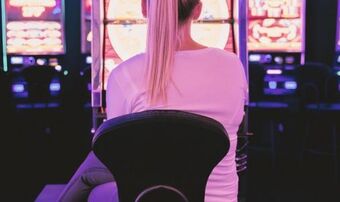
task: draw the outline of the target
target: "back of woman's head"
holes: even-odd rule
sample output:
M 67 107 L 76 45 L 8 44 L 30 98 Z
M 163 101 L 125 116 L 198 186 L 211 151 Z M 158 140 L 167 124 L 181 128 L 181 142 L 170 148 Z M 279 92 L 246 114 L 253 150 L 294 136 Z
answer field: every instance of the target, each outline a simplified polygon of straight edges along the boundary
M 171 79 L 172 67 L 174 60 L 175 52 L 179 44 L 179 40 L 178 33 L 180 26 L 184 24 L 190 20 L 193 10 L 200 2 L 200 0 L 144 0 L 144 4 L 147 3 L 146 6 L 148 22 L 148 31 L 146 55 L 146 63 L 148 70 L 148 86 L 147 88 L 148 100 L 150 104 L 155 104 L 160 101 L 166 102 L 167 98 L 167 88 Z

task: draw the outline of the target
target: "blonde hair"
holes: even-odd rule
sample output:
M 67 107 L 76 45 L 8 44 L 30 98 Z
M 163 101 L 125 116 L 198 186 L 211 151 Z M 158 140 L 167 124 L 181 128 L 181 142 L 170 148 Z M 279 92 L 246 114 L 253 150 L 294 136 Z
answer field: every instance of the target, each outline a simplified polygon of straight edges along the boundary
M 148 26 L 146 57 L 146 63 L 148 71 L 148 83 L 147 88 L 148 102 L 151 104 L 155 104 L 160 101 L 165 102 L 167 101 L 167 89 L 171 79 L 172 68 L 174 61 L 175 53 L 178 43 L 178 35 L 179 25 L 187 20 L 190 16 L 193 9 L 200 0 L 147 0 Z

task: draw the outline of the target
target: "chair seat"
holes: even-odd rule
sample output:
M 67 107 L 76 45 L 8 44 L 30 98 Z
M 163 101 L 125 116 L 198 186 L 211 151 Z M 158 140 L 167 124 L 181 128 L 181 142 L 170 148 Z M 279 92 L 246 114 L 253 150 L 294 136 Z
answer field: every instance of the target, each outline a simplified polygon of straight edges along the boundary
M 88 202 L 119 202 L 118 197 L 118 193 L 116 183 L 112 182 L 110 183 L 108 183 L 100 185 L 94 188 L 91 192 L 88 198 Z
M 38 197 L 36 198 L 35 202 L 48 202 L 57 201 L 57 200 L 61 193 L 64 189 L 67 186 L 64 184 L 58 184 L 52 185 L 52 184 L 50 185 L 46 185 L 40 193 Z

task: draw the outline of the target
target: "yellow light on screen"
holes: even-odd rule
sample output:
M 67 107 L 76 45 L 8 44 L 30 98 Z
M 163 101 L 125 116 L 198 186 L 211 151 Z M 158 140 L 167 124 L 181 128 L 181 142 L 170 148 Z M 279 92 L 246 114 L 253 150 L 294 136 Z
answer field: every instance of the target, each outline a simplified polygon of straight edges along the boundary
M 114 47 L 115 50 L 121 59 L 125 60 L 137 54 L 145 51 L 146 44 L 147 26 L 146 24 L 135 24 L 133 25 L 110 25 L 108 26 L 109 38 Z
M 227 19 L 231 16 L 230 15 L 228 7 L 227 2 L 226 0 L 201 0 L 203 5 L 202 10 L 201 17 L 200 15 L 199 20 L 223 19 Z
M 109 71 L 111 71 L 119 64 L 115 63 L 115 61 L 113 59 L 106 59 L 105 61 L 106 69 Z
M 108 7 L 108 13 L 107 18 L 110 19 L 144 19 L 144 18 L 141 11 L 141 0 L 128 0 L 130 1 L 124 0 L 111 0 Z
M 224 49 L 228 41 L 228 38 L 230 30 L 230 25 L 228 24 L 194 24 L 192 28 L 192 35 L 194 40 L 204 45 L 209 47 L 213 47 L 217 48 Z
M 57 38 L 46 38 L 43 40 L 44 44 L 49 45 L 58 45 L 62 44 L 62 43 L 61 39 Z
M 88 42 L 92 42 L 92 40 L 93 36 L 92 31 L 90 31 L 87 36 L 87 40 Z
M 112 24 L 108 25 L 108 36 L 113 47 L 122 60 L 126 60 L 134 55 L 145 51 L 147 32 L 147 24 L 132 24 L 126 23 L 126 20 L 145 20 L 141 12 L 140 0 L 132 0 L 128 1 L 124 0 L 111 0 L 108 6 L 108 14 L 107 18 L 113 20 L 119 20 L 123 23 L 127 24 Z M 192 33 L 195 40 L 207 46 L 220 48 L 223 49 L 228 42 L 230 25 L 222 23 L 209 23 L 209 20 L 227 20 L 230 16 L 228 6 L 226 0 L 202 0 L 203 6 L 202 13 L 199 19 L 203 22 L 194 24 L 192 29 Z M 205 20 L 208 23 L 204 23 Z
M 21 46 L 25 44 L 26 42 L 27 41 L 21 38 L 16 38 L 14 39 L 8 39 L 7 41 L 7 45 L 16 46 Z
M 8 31 L 7 33 L 7 37 L 10 38 L 24 38 L 26 36 L 26 32 L 24 31 L 18 30 L 20 31 Z
M 10 0 L 9 3 L 10 6 L 18 7 L 31 6 L 39 6 L 48 7 L 52 7 L 56 6 L 56 0 Z
M 26 44 L 30 46 L 35 47 L 41 46 L 44 42 L 43 40 L 39 39 L 28 39 L 27 41 L 26 39 Z
M 22 30 L 25 23 L 19 22 L 9 22 L 6 27 L 7 27 L 8 30 Z
M 10 53 L 30 53 L 38 54 L 48 52 L 61 52 L 63 49 L 62 39 L 61 26 L 59 22 L 39 21 L 27 21 L 23 22 L 15 21 L 13 22 L 9 22 L 7 26 L 8 30 L 7 31 L 7 51 Z
M 46 30 L 44 33 L 46 37 L 53 37 L 58 38 L 62 36 L 62 33 L 60 31 L 54 30 Z
M 29 38 L 39 38 L 41 35 L 41 31 L 39 30 L 29 30 L 25 33 L 27 33 L 26 37 Z
M 45 28 L 49 29 L 54 30 L 52 29 L 60 30 L 61 28 L 61 24 L 57 22 L 49 22 L 44 25 L 48 26 Z
M 45 7 L 41 7 L 37 6 L 39 7 L 23 7 L 22 9 L 22 13 L 23 17 L 40 17 L 45 11 Z

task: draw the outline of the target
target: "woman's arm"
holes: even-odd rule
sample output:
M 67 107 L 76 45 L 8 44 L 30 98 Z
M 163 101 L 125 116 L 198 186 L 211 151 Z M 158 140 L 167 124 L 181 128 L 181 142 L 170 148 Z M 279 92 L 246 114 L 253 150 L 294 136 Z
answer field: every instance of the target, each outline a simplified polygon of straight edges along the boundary
M 131 105 L 128 100 L 128 99 L 126 95 L 128 93 L 123 91 L 128 89 L 122 89 L 120 85 L 117 81 L 115 72 L 113 71 L 109 77 L 107 86 L 106 103 L 107 108 L 106 109 L 107 115 L 107 119 L 111 119 L 116 117 L 130 113 L 131 113 Z

